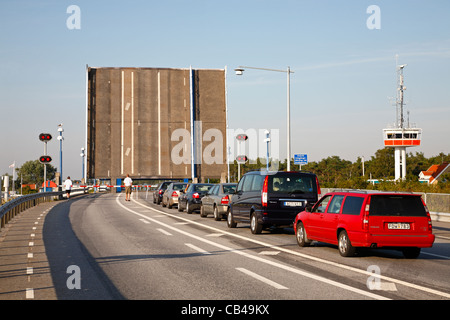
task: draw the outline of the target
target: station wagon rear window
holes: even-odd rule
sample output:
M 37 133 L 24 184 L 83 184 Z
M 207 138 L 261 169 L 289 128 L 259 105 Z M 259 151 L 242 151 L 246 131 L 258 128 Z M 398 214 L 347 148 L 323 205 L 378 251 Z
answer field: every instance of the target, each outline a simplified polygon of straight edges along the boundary
M 420 196 L 398 195 L 372 195 L 371 198 L 369 215 L 374 216 L 427 216 L 425 209 Z

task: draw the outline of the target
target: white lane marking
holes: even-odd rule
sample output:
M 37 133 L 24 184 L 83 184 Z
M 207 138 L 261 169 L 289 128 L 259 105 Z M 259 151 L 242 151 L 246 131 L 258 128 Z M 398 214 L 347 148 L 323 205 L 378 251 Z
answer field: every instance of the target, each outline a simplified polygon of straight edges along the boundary
M 116 198 L 117 204 L 126 210 L 136 215 L 154 222 L 174 231 L 208 244 L 217 247 L 222 250 L 232 252 L 246 257 L 288 271 L 337 287 L 343 289 L 359 294 L 375 299 L 383 300 L 387 300 L 388 298 L 363 290 L 356 288 L 307 272 L 273 261 L 267 260 L 267 259 L 252 255 L 241 250 L 231 248 L 214 242 L 192 234 L 147 216 L 132 210 L 123 205 L 119 200 L 120 194 Z M 159 212 L 161 211 L 148 207 L 153 210 Z M 373 276 L 373 272 L 369 274 Z
M 446 256 L 439 255 L 426 252 L 422 251 L 421 250 L 421 254 L 424 254 L 433 256 L 445 259 L 450 259 L 450 257 Z
M 189 243 L 185 243 L 185 245 L 203 254 L 207 254 L 207 255 L 211 254 L 211 253 L 205 250 L 194 245 Z
M 29 246 L 31 247 L 34 246 L 34 242 L 29 242 Z
M 27 258 L 31 258 L 29 259 L 33 258 L 33 253 L 28 253 L 27 256 Z
M 220 237 L 224 235 L 223 233 L 214 233 L 210 234 L 206 235 L 206 236 L 211 237 Z
M 237 268 L 235 269 L 246 274 L 254 278 L 278 289 L 288 289 L 288 288 L 269 279 L 259 275 L 244 268 Z
M 33 267 L 27 267 L 26 275 L 27 274 L 33 274 Z
M 26 299 L 34 299 L 34 289 L 32 288 L 26 288 Z
M 380 290 L 385 291 L 397 291 L 397 287 L 396 287 L 395 283 L 393 283 L 381 282 L 380 285 Z
M 330 265 L 335 267 L 378 278 L 389 282 L 393 282 L 408 287 L 447 298 L 450 298 L 450 294 L 448 293 L 414 284 L 409 282 L 382 275 L 376 275 L 366 270 L 353 267 L 316 257 L 296 251 L 273 245 L 257 240 L 245 237 L 240 235 L 225 231 L 193 221 L 168 213 L 159 210 L 138 202 L 135 202 L 138 204 L 153 211 L 185 221 L 190 224 L 198 225 L 227 235 L 245 240 L 263 246 L 308 259 L 314 261 Z
M 140 221 L 146 224 L 150 224 L 150 222 L 148 220 L 144 219 L 139 219 Z
M 171 236 L 173 235 L 169 232 L 163 229 L 159 228 L 157 228 L 157 230 L 166 235 Z
M 277 255 L 281 252 L 279 251 L 262 251 L 258 254 L 263 255 Z

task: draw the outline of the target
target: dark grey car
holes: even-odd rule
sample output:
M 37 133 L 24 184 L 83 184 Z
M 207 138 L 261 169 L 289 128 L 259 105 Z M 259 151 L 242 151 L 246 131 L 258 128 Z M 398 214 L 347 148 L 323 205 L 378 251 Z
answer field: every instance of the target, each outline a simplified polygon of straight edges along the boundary
M 207 195 L 203 197 L 201 201 L 202 205 L 200 211 L 201 217 L 206 217 L 210 214 L 213 214 L 216 221 L 220 221 L 222 218 L 226 218 L 227 213 L 231 196 L 236 190 L 237 183 L 221 183 L 212 187 L 209 191 Z

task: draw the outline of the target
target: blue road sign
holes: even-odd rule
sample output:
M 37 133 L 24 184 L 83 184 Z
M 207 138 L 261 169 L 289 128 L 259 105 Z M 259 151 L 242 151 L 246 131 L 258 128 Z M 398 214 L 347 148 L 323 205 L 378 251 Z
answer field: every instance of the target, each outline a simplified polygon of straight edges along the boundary
M 300 165 L 304 165 L 308 164 L 307 154 L 294 154 L 294 164 Z

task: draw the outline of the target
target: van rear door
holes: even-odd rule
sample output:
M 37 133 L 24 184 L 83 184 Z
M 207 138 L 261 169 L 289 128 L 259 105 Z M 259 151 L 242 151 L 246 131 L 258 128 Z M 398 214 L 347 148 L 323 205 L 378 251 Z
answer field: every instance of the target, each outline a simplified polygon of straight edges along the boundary
M 316 176 L 312 174 L 308 174 L 297 172 L 281 172 L 273 175 L 268 175 L 268 188 L 267 192 L 268 196 L 267 210 L 273 218 L 289 221 L 293 222 L 297 213 L 303 211 L 308 203 L 313 204 L 318 201 Z

